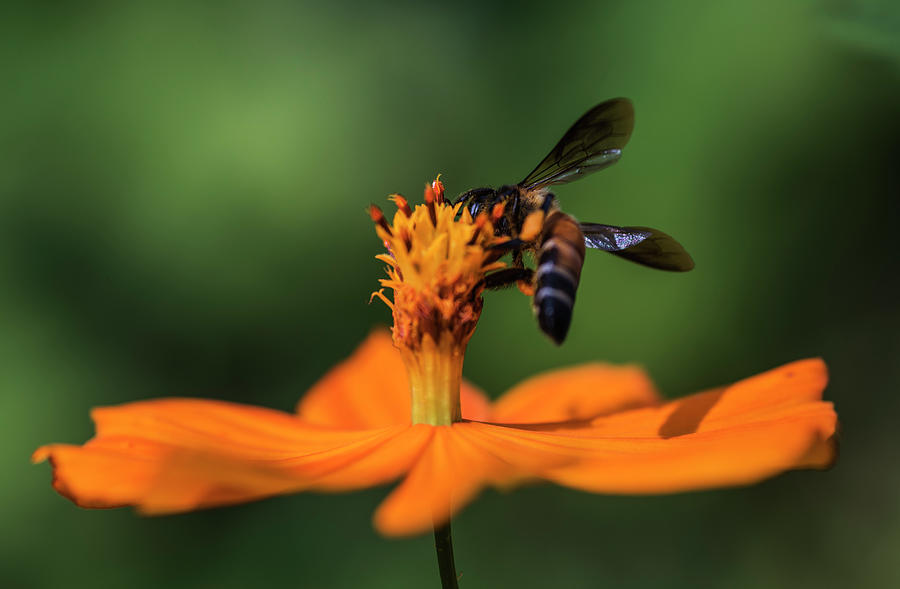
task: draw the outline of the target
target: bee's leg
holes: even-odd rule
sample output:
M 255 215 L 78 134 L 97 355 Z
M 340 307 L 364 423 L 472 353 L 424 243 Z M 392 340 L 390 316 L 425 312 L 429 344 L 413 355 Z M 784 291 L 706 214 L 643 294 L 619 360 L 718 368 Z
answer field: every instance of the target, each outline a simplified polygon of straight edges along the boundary
M 534 271 L 529 270 L 524 276 L 517 281 L 517 286 L 520 291 L 527 296 L 534 296 L 534 290 L 533 286 L 534 280 Z M 521 269 L 525 269 L 523 250 L 517 250 L 513 255 L 512 264 L 514 268 Z
M 484 277 L 485 288 L 493 290 L 507 287 L 517 282 L 523 281 L 532 282 L 534 271 L 523 267 L 512 267 L 499 270 Z
M 518 268 L 523 268 L 524 266 L 523 251 L 524 250 L 520 249 L 515 251 L 513 255 L 512 262 L 513 267 Z
M 500 259 L 507 253 L 511 251 L 518 252 L 524 247 L 527 246 L 527 243 L 517 238 L 511 238 L 499 243 L 487 247 L 486 249 L 491 252 L 491 255 L 486 258 L 485 263 L 490 263 Z
M 519 250 L 526 246 L 526 242 L 518 238 L 511 238 L 499 243 L 496 243 L 487 247 L 488 250 L 504 254 L 513 250 Z
M 544 199 L 541 208 L 545 214 L 549 213 L 549 212 L 556 197 L 553 193 L 547 193 L 544 195 Z

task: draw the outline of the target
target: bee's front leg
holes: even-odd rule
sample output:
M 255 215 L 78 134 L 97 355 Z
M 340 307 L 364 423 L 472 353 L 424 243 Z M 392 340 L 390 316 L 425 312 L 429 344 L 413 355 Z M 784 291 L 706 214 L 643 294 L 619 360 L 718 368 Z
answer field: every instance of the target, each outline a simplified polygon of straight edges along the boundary
M 494 290 L 508 287 L 518 282 L 525 282 L 530 283 L 533 281 L 534 271 L 528 268 L 520 267 L 511 267 L 494 272 L 485 276 L 484 280 L 485 288 Z

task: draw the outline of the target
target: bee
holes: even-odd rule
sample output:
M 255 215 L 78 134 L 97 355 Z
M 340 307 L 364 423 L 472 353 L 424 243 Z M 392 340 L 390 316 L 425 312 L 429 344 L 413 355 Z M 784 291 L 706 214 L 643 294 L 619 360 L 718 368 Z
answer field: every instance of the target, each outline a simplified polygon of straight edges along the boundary
M 512 251 L 512 265 L 485 277 L 485 286 L 492 289 L 505 287 L 517 282 L 523 291 L 533 296 L 533 308 L 541 330 L 559 345 L 565 340 L 571 322 L 576 293 L 587 248 L 603 250 L 619 257 L 653 268 L 670 271 L 687 271 L 695 267 L 692 258 L 675 239 L 656 229 L 635 226 L 623 227 L 593 223 L 579 223 L 575 218 L 561 210 L 549 187 L 570 182 L 617 163 L 635 125 L 632 102 L 625 98 L 615 98 L 596 105 L 574 123 L 544 159 L 519 183 L 498 188 L 475 188 L 460 195 L 455 202 L 462 202 L 475 219 L 481 212 L 499 212 L 494 225 L 496 235 L 510 238 L 496 245 L 499 256 Z M 524 261 L 524 253 L 530 253 L 536 262 L 535 269 L 526 268 Z

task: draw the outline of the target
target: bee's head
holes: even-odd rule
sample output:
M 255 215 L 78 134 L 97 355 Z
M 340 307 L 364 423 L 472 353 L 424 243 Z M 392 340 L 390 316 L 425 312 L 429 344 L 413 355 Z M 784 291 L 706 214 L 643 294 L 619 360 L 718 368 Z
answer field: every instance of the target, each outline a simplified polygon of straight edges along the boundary
M 474 189 L 463 194 L 458 201 L 463 199 L 467 202 L 466 207 L 472 218 L 477 218 L 480 213 L 491 213 L 498 204 L 504 204 L 503 216 L 494 222 L 495 235 L 510 235 L 512 228 L 510 219 L 515 218 L 519 208 L 519 188 L 511 185 L 505 185 L 496 190 L 485 188 Z
M 477 217 L 481 212 L 490 212 L 498 200 L 496 191 L 489 189 L 477 189 L 469 192 L 467 208 L 473 219 Z

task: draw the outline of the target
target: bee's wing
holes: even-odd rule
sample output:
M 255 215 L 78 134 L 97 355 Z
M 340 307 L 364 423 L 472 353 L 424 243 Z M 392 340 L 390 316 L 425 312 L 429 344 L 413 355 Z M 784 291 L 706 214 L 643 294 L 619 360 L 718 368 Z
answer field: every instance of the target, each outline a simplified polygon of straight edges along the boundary
M 689 271 L 695 266 L 691 257 L 677 241 L 668 235 L 658 230 L 645 227 L 620 227 L 591 223 L 582 223 L 580 226 L 585 238 L 585 245 L 590 248 L 603 250 L 625 259 L 657 269 L 673 271 Z
M 629 140 L 634 124 L 634 113 L 632 103 L 627 98 L 616 98 L 604 102 L 595 106 L 575 122 L 551 151 L 519 185 L 529 189 L 570 182 L 590 173 L 612 165 L 621 157 L 621 150 Z

